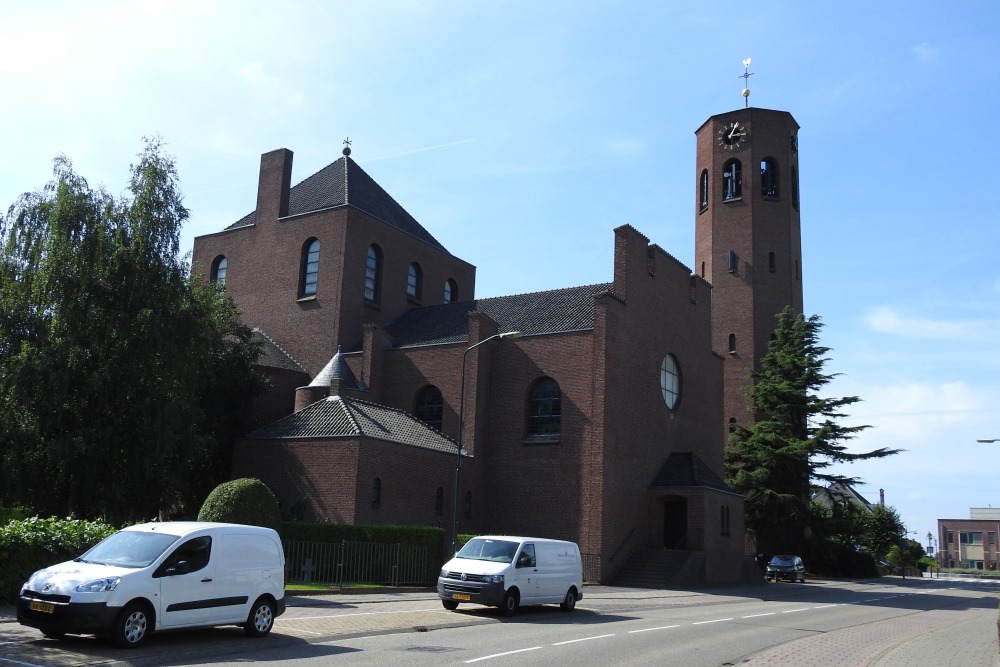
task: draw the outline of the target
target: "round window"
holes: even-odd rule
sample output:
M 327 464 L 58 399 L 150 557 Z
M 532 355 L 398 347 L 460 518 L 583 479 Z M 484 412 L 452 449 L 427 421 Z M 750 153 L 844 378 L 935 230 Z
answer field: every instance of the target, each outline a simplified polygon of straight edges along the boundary
M 673 355 L 667 354 L 664 358 L 661 365 L 661 388 L 663 399 L 668 409 L 675 410 L 680 400 L 681 386 L 680 371 L 676 360 Z

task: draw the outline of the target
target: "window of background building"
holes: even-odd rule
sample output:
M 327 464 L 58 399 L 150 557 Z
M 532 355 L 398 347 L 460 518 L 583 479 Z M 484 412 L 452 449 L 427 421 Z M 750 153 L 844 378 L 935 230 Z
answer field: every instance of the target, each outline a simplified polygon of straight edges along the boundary
M 420 390 L 417 396 L 414 413 L 416 418 L 430 427 L 440 431 L 443 424 L 443 398 L 439 389 L 433 385 L 429 385 Z
M 372 486 L 372 508 L 380 508 L 382 491 L 382 482 L 380 478 L 376 477 L 373 481 Z
M 775 161 L 768 157 L 760 162 L 761 186 L 761 193 L 764 198 L 775 199 L 779 197 L 777 165 Z
M 435 512 L 437 516 L 442 516 L 444 511 L 444 491 L 442 487 L 438 487 L 436 491 L 435 504 Z
M 740 161 L 734 159 L 725 164 L 722 176 L 723 192 L 723 199 L 726 200 L 741 198 L 742 188 L 741 178 L 742 174 Z
M 700 203 L 700 208 L 703 209 L 707 208 L 709 203 L 709 178 L 708 169 L 702 171 L 700 179 L 700 193 L 699 197 Z
M 411 263 L 408 268 L 407 281 L 407 296 L 413 299 L 420 300 L 422 291 L 422 271 L 418 263 Z
M 529 439 L 557 440 L 560 434 L 561 424 L 561 393 L 558 383 L 550 378 L 542 378 L 532 385 L 528 398 L 528 415 L 527 432 Z

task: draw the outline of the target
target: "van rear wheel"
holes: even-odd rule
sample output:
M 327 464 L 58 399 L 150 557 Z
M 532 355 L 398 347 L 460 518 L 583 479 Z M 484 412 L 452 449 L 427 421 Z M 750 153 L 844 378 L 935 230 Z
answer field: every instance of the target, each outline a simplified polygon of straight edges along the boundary
M 560 605 L 561 610 L 568 612 L 574 611 L 577 599 L 575 588 L 570 588 L 567 592 L 563 602 Z
M 244 630 L 247 635 L 251 637 L 262 637 L 268 634 L 273 627 L 275 616 L 275 608 L 274 603 L 267 598 L 262 597 L 257 600 L 251 608 L 246 622 L 244 625 Z
M 513 615 L 519 606 L 519 597 L 515 588 L 507 591 L 502 601 L 500 609 L 503 615 L 509 617 Z

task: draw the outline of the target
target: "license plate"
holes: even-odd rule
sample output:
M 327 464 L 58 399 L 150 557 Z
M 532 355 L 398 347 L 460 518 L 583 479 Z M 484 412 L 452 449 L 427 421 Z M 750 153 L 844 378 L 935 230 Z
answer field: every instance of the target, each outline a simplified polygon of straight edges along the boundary
M 471 595 L 467 594 L 462 594 L 456 593 L 454 594 L 453 595 L 453 599 L 459 600 L 470 601 L 471 599 Z
M 54 613 L 55 605 L 47 603 L 34 601 L 30 605 L 30 610 L 47 613 Z

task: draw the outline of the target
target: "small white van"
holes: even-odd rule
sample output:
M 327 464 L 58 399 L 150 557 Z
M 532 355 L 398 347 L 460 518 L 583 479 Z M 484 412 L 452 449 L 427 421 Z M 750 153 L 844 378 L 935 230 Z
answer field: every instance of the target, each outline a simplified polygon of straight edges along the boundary
M 481 536 L 471 539 L 442 569 L 436 586 L 444 608 L 454 610 L 463 602 L 499 607 L 505 615 L 512 615 L 519 606 L 556 603 L 565 611 L 572 611 L 583 596 L 582 561 L 578 545 L 572 542 L 540 538 L 503 536 Z
M 198 522 L 163 522 L 131 526 L 113 534 L 76 559 L 36 571 L 21 588 L 17 606 L 17 620 L 24 625 L 40 629 L 46 637 L 59 638 L 66 634 L 88 634 L 110 636 L 116 645 L 127 648 L 138 647 L 152 631 L 232 624 L 241 625 L 249 636 L 261 637 L 269 633 L 276 617 L 284 612 L 284 554 L 277 531 L 267 528 L 234 524 Z

